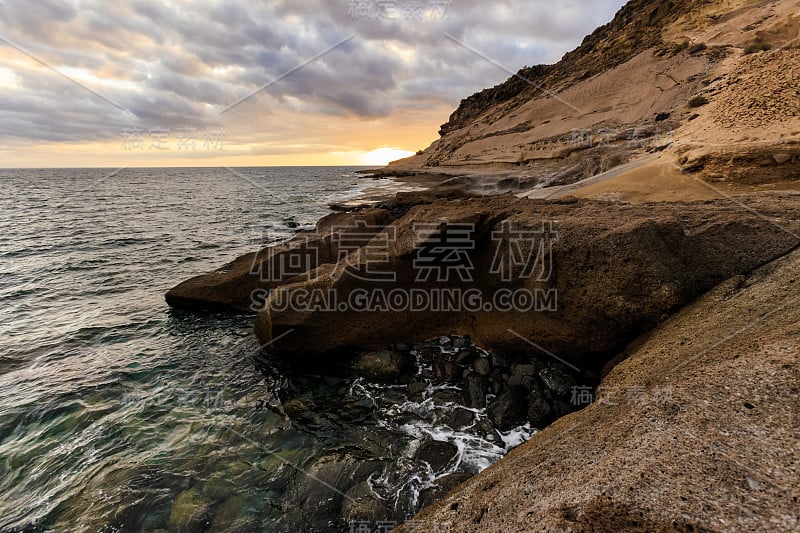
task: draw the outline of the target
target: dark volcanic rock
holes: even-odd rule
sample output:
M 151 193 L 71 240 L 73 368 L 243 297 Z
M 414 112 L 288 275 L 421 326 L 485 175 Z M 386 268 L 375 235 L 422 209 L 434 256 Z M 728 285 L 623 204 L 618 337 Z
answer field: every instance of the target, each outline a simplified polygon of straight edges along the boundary
M 497 428 L 503 431 L 509 430 L 519 426 L 526 422 L 528 415 L 528 406 L 526 392 L 522 387 L 509 387 L 507 390 L 492 400 L 487 409 L 488 415 Z
M 475 420 L 475 414 L 470 410 L 462 408 L 455 408 L 444 421 L 444 423 L 454 430 L 460 430 L 473 424 Z
M 536 375 L 537 369 L 535 365 L 531 364 L 520 364 L 512 366 L 512 372 L 509 378 L 508 384 L 511 386 L 523 386 L 530 390 L 531 378 Z
M 383 519 L 386 515 L 386 511 L 381 501 L 371 490 L 368 482 L 364 481 L 354 486 L 347 492 L 342 505 L 341 518 L 345 523 L 358 522 L 373 523 Z
M 434 376 L 436 381 L 440 383 L 459 384 L 463 378 L 464 369 L 460 365 L 448 361 L 440 360 L 434 361 Z
M 464 397 L 464 405 L 471 408 L 480 409 L 486 407 L 486 396 L 487 382 L 486 378 L 474 373 L 467 376 L 465 379 L 463 387 Z
M 571 375 L 566 371 L 559 367 L 547 367 L 539 371 L 539 376 L 545 386 L 559 396 L 564 396 L 569 393 L 571 387 L 575 385 L 575 381 Z
M 536 384 L 528 393 L 527 419 L 533 427 L 542 428 L 552 421 L 553 417 L 553 409 L 545 395 L 545 393 L 540 385 Z
M 417 450 L 413 459 L 429 464 L 434 473 L 439 473 L 445 471 L 447 467 L 453 464 L 458 454 L 458 449 L 454 444 L 443 441 L 429 440 L 422 444 Z
M 413 369 L 415 358 L 407 352 L 403 353 L 384 350 L 377 352 L 372 352 L 359 355 L 352 363 L 352 368 L 357 374 L 373 381 L 389 383 L 396 383 L 403 380 L 404 375 L 408 374 Z
M 473 368 L 476 373 L 481 376 L 488 376 L 491 371 L 491 364 L 488 358 L 480 357 L 473 362 Z

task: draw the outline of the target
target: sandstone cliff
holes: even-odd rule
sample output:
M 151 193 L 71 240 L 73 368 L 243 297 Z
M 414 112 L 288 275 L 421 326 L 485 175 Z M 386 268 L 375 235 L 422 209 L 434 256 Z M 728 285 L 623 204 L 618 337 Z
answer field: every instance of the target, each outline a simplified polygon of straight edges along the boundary
M 659 181 L 612 176 L 620 186 L 610 184 L 594 194 L 614 194 L 623 199 L 645 197 L 682 180 L 681 172 L 730 187 L 800 179 L 800 99 L 796 88 L 800 85 L 800 14 L 793 0 L 631 1 L 612 21 L 586 38 L 581 46 L 554 65 L 524 68 L 506 82 L 465 99 L 440 131 L 441 137 L 419 155 L 392 164 L 391 171 L 430 170 L 453 175 L 480 175 L 484 183 L 509 174 L 524 178 L 519 188 L 529 187 L 541 198 L 540 187 L 568 184 L 597 175 L 630 162 L 651 166 L 649 173 L 660 175 Z

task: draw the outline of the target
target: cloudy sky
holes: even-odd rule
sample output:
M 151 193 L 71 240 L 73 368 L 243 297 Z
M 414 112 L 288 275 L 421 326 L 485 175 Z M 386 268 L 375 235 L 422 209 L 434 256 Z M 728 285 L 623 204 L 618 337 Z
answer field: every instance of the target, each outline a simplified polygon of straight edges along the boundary
M 521 66 L 553 62 L 579 44 L 585 34 L 611 19 L 623 0 L 513 0 L 490 2 L 479 0 L 119 0 L 1 0 L 0 5 L 0 167 L 61 166 L 170 166 L 375 164 L 428 146 L 461 99 L 509 77 L 499 65 L 515 71 Z

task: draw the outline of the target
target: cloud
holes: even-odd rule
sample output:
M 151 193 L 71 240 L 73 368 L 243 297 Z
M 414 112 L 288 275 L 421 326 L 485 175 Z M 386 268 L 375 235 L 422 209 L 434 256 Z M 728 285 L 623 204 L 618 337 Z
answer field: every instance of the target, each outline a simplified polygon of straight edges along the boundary
M 253 144 L 276 136 L 275 129 L 263 127 L 277 116 L 290 117 L 292 134 L 303 135 L 303 126 L 327 120 L 367 121 L 390 120 L 416 112 L 453 107 L 468 94 L 507 79 L 507 73 L 444 37 L 448 32 L 510 69 L 557 60 L 598 25 L 610 20 L 622 0 L 566 0 L 558 3 L 541 0 L 421 2 L 395 1 L 396 11 L 378 13 L 378 4 L 391 5 L 385 1 L 325 0 L 254 2 L 243 0 L 193 0 L 109 2 L 102 0 L 7 0 L 0 5 L 0 69 L 14 73 L 0 77 L 0 144 L 79 143 L 118 139 L 120 127 L 174 128 L 223 124 L 230 135 Z M 307 60 L 352 34 L 355 38 L 306 65 Z M 219 114 L 226 106 L 252 93 L 256 94 L 228 113 Z M 39 60 L 74 79 L 70 81 L 35 61 Z M 277 79 L 291 69 L 297 69 L 260 92 L 258 88 Z M 108 100 L 119 103 L 127 112 L 110 105 Z

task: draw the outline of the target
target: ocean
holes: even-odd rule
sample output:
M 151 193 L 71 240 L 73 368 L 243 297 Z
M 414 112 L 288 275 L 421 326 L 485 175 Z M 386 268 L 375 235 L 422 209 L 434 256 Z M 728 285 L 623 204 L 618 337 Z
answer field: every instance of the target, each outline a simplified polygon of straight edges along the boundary
M 299 510 L 293 508 L 299 492 L 315 481 L 305 474 L 323 457 L 342 447 L 375 448 L 375 456 L 398 459 L 420 438 L 440 431 L 434 423 L 449 406 L 446 402 L 409 405 L 402 390 L 322 375 L 292 375 L 259 350 L 250 315 L 190 314 L 168 308 L 163 293 L 188 277 L 215 269 L 242 254 L 287 239 L 329 213 L 328 202 L 354 196 L 374 182 L 355 175 L 356 168 L 308 168 L 0 170 L 0 531 L 150 531 L 159 529 L 268 531 L 321 530 L 338 527 L 326 502 L 334 499 L 320 483 Z M 479 472 L 529 435 L 507 435 L 499 445 L 473 435 L 451 433 L 438 435 L 459 444 L 459 469 Z M 431 480 L 411 469 L 398 473 L 399 467 L 372 478 L 399 510 L 404 505 L 412 512 L 419 494 Z M 320 406 L 313 415 L 320 419 L 298 424 L 281 413 L 279 391 L 288 387 Z M 358 413 L 366 405 L 371 417 L 343 416 L 343 412 Z

